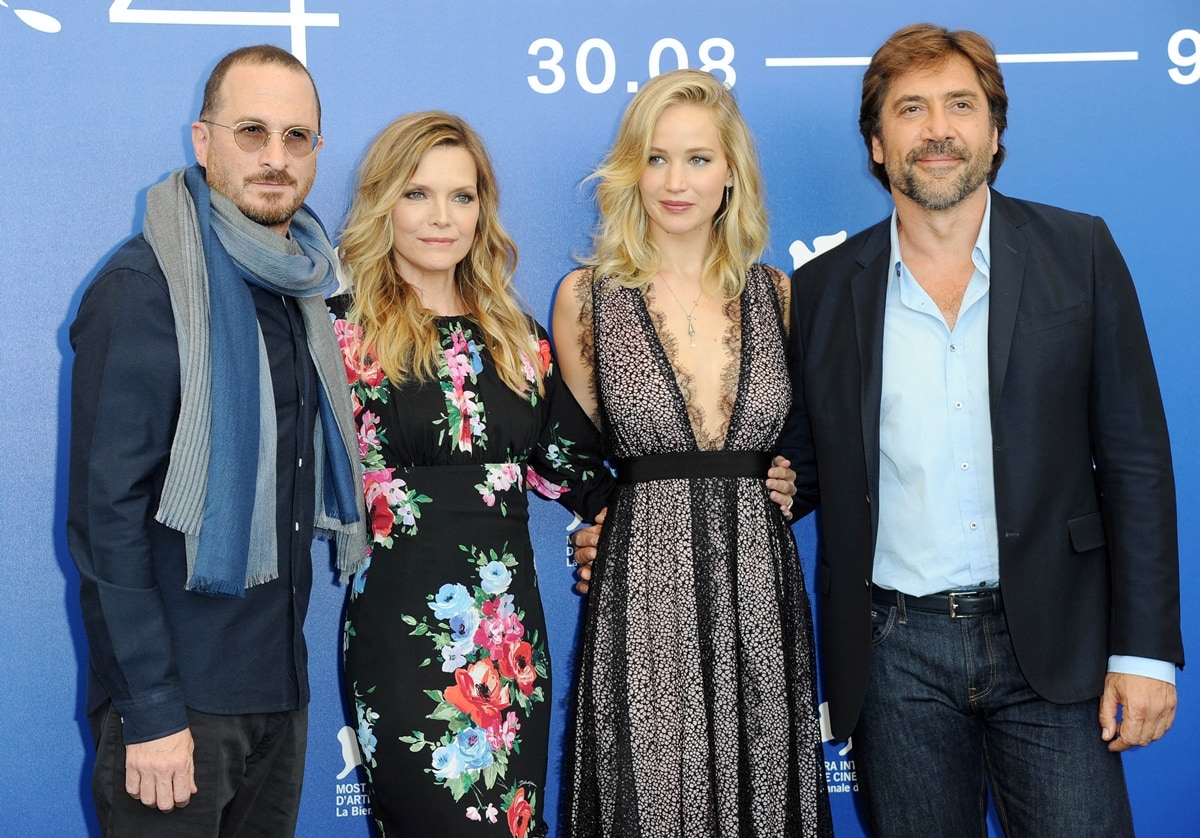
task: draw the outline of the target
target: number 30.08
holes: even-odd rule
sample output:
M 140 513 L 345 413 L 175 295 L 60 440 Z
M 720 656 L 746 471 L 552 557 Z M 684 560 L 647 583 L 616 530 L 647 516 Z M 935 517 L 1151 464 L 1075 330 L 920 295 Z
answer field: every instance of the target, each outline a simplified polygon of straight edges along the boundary
M 608 91 L 615 81 L 617 69 L 616 57 L 611 45 L 603 38 L 589 38 L 580 45 L 575 54 L 575 77 L 581 89 L 587 93 L 600 94 Z M 541 94 L 552 94 L 562 90 L 566 82 L 566 72 L 563 68 L 564 48 L 558 40 L 550 38 L 538 38 L 530 44 L 528 54 L 539 58 L 538 73 L 526 77 L 532 90 Z M 698 50 L 702 71 L 721 73 L 724 83 L 732 88 L 736 81 L 736 73 L 732 65 L 735 51 L 731 42 L 725 38 L 713 37 L 702 42 Z M 689 64 L 687 48 L 676 38 L 662 38 L 655 42 L 648 55 L 648 75 L 653 78 L 662 72 L 663 54 L 669 52 L 674 53 L 676 68 L 687 68 Z M 589 68 L 589 59 L 594 51 L 600 54 L 602 74 L 598 80 L 594 79 Z M 636 82 L 631 81 L 626 85 L 629 92 L 637 91 Z

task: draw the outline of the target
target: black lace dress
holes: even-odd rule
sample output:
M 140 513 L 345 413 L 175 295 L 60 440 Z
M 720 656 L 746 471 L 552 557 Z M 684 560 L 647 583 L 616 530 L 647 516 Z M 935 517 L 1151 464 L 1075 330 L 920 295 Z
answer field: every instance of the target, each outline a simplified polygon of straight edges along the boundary
M 613 480 L 599 458 L 599 435 L 556 375 L 545 333 L 536 325 L 540 357 L 526 358 L 527 378 L 533 381 L 533 363 L 545 370 L 545 394 L 517 395 L 498 379 L 478 325 L 463 316 L 437 319 L 443 350 L 438 380 L 395 386 L 371 360 L 360 362 L 361 329 L 345 319 L 348 299 L 330 301 L 353 395 L 371 534 L 369 566 L 353 579 L 345 624 L 345 678 L 377 828 L 385 836 L 533 836 L 547 833 L 543 815 L 551 693 L 546 631 L 528 530 L 527 487 L 556 500 L 589 520 L 606 502 Z
M 580 656 L 568 837 L 644 838 L 819 836 L 832 833 L 817 712 L 810 608 L 792 533 L 764 486 L 767 459 L 743 476 L 659 478 L 619 485 L 613 497 L 594 570 Z M 694 430 L 689 377 L 673 363 L 676 347 L 642 292 L 584 276 L 575 290 L 583 312 L 582 334 L 592 339 L 597 399 L 609 452 L 622 460 L 665 454 L 666 472 L 690 470 L 687 463 L 745 459 L 747 455 L 694 456 L 704 448 L 734 452 L 774 452 L 790 400 L 778 273 L 757 265 L 749 271 L 745 293 L 727 307 L 727 411 L 713 434 Z

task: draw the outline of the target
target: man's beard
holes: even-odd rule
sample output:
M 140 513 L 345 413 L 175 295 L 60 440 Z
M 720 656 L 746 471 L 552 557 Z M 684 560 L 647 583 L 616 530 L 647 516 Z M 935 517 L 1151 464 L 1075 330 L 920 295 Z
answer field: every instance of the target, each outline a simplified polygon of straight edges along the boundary
M 232 189 L 223 173 L 217 172 L 215 178 L 209 173 L 210 188 L 229 198 L 242 213 L 253 222 L 269 228 L 276 228 L 287 224 L 301 206 L 311 186 L 311 180 L 301 188 L 297 180 L 286 172 L 274 170 L 267 170 L 244 179 L 240 190 Z M 248 189 L 256 182 L 276 183 L 296 188 L 295 196 L 290 198 L 282 194 L 268 195 L 254 202 L 248 198 Z
M 938 142 L 928 142 L 908 153 L 902 165 L 895 163 L 885 155 L 888 178 L 894 188 L 920 206 L 931 211 L 944 211 L 956 206 L 976 191 L 987 179 L 991 164 L 991 157 L 978 154 L 949 140 Z M 940 178 L 919 172 L 917 168 L 918 160 L 928 156 L 951 157 L 967 163 L 954 179 Z

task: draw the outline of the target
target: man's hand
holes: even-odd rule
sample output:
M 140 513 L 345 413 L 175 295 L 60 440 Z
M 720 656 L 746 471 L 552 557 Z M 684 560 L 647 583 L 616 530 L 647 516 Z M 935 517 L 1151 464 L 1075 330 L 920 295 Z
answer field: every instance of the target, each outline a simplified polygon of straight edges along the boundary
M 597 554 L 597 548 L 603 523 L 607 512 L 607 506 L 596 515 L 593 526 L 576 530 L 569 537 L 574 549 L 573 557 L 577 567 L 575 572 L 578 580 L 575 585 L 575 589 L 580 595 L 588 592 L 591 575 L 591 565 Z
M 1144 746 L 1161 738 L 1173 724 L 1177 701 L 1175 686 L 1164 681 L 1142 676 L 1111 672 L 1107 674 L 1099 712 L 1099 723 L 1102 729 L 1102 738 L 1109 743 L 1108 749 L 1117 753 L 1135 746 Z M 1118 723 L 1116 719 L 1118 704 L 1121 708 L 1122 720 Z
M 177 733 L 152 741 L 126 746 L 126 792 L 145 805 L 166 812 L 176 807 L 185 807 L 197 790 L 194 780 L 193 741 L 189 728 Z
M 770 493 L 770 500 L 779 505 L 781 512 L 788 521 L 792 520 L 792 511 L 793 497 L 796 493 L 796 474 L 790 467 L 790 461 L 779 455 L 775 455 L 768 473 L 766 483 Z

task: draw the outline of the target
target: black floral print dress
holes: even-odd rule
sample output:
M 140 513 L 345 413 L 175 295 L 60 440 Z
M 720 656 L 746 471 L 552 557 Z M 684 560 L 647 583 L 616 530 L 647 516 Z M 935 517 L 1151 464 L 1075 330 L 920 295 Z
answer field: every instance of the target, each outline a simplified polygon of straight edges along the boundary
M 528 527 L 527 488 L 558 501 L 588 521 L 606 502 L 613 481 L 599 456 L 597 432 L 556 375 L 546 334 L 536 323 L 539 357 L 523 359 L 531 382 L 535 363 L 544 369 L 544 396 L 531 386 L 525 396 L 513 392 L 496 375 L 479 326 L 466 317 L 437 318 L 443 352 L 437 380 L 394 386 L 372 360 L 361 361 L 362 330 L 344 317 L 350 301 L 343 297 L 329 301 L 353 396 L 371 537 L 368 566 L 352 580 L 344 631 L 345 678 L 377 828 L 385 836 L 530 836 L 547 834 L 542 814 L 549 734 L 550 661 Z
M 749 476 L 703 476 L 622 483 L 613 496 L 593 570 L 580 658 L 569 820 L 564 834 L 572 838 L 775 838 L 832 834 L 819 726 L 810 606 L 792 533 L 764 485 L 769 458 Z M 676 363 L 677 346 L 645 293 L 583 274 L 575 289 L 583 317 L 579 331 L 591 345 L 596 396 L 609 450 L 623 469 L 632 460 L 711 465 L 710 451 L 724 462 L 773 453 L 791 401 L 779 273 L 757 264 L 750 269 L 743 295 L 726 306 L 724 413 L 710 426 L 695 427 L 689 374 Z

